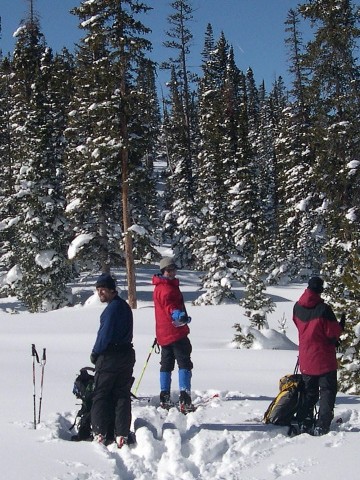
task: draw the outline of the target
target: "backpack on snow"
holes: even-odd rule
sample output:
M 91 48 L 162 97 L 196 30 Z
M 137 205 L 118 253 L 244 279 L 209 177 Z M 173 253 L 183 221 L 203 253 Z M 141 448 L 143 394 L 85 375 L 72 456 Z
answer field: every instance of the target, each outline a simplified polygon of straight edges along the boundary
M 270 404 L 264 415 L 263 422 L 267 424 L 271 423 L 277 425 L 286 426 L 290 426 L 292 422 L 296 419 L 296 415 L 299 408 L 303 401 L 304 387 L 304 383 L 302 377 L 302 375 L 297 373 L 298 369 L 298 363 L 293 374 L 288 374 L 282 377 L 279 382 L 279 393 Z
M 73 389 L 73 394 L 82 401 L 81 407 L 76 416 L 73 424 L 70 429 L 71 431 L 76 425 L 78 434 L 72 436 L 71 440 L 75 441 L 92 440 L 91 423 L 91 411 L 94 388 L 94 375 L 93 373 L 95 369 L 92 367 L 85 367 L 81 369 L 74 382 Z

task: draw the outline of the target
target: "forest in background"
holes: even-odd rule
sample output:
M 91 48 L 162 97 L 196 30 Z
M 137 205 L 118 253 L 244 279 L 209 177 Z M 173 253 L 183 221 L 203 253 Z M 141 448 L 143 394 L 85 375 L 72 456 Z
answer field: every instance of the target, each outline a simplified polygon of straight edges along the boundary
M 253 326 L 266 328 L 266 315 L 273 307 L 265 293 L 266 285 L 306 280 L 317 273 L 327 281 L 326 295 L 337 313 L 346 312 L 348 320 L 342 344 L 342 383 L 345 387 L 358 378 L 360 325 L 359 197 L 360 81 L 357 48 L 359 37 L 359 8 L 350 0 L 309 0 L 288 11 L 284 26 L 292 82 L 289 88 L 279 76 L 269 90 L 255 79 L 250 67 L 245 73 L 237 67 L 232 46 L 227 41 L 225 32 L 215 39 L 210 23 L 205 33 L 200 76 L 193 76 L 187 63 L 192 37 L 190 22 L 194 14 L 191 0 L 173 0 L 164 42 L 170 54 L 161 66 L 169 75 L 167 95 L 160 98 L 156 86 L 156 68 L 147 36 L 150 27 L 142 23 L 143 13 L 150 8 L 144 0 L 83 0 L 70 12 L 77 17 L 83 36 L 74 51 L 53 52 L 47 45 L 31 1 L 27 18 L 17 32 L 14 52 L 0 59 L 0 289 L 2 296 L 15 295 L 32 311 L 47 311 L 70 303 L 68 284 L 86 272 L 108 271 L 122 266 L 126 271 L 129 304 L 136 309 L 136 265 L 159 261 L 158 245 L 169 243 L 180 266 L 202 271 L 201 293 L 195 303 L 211 305 L 236 300 L 231 286 L 240 282 L 246 291 L 241 301 Z M 300 32 L 303 21 L 312 24 L 313 38 L 305 43 Z

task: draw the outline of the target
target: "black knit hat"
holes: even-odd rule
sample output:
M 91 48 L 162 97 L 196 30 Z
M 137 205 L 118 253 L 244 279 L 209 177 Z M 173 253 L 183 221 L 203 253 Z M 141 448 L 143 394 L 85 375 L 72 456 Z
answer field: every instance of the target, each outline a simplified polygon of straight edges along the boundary
M 324 289 L 323 284 L 324 286 L 324 281 L 319 277 L 311 277 L 308 283 L 308 288 L 316 293 L 320 294 L 322 293 Z
M 115 281 L 111 275 L 106 273 L 102 273 L 98 278 L 96 282 L 96 288 L 101 288 L 101 287 L 110 289 L 111 290 L 116 290 L 116 286 Z

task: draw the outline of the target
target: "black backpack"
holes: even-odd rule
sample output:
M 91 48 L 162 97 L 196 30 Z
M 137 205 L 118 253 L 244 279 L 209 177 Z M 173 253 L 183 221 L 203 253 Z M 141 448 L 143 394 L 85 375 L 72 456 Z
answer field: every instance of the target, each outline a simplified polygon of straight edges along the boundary
M 80 370 L 80 372 L 76 378 L 73 387 L 73 394 L 82 401 L 81 407 L 76 416 L 73 424 L 70 429 L 71 431 L 76 425 L 78 434 L 72 436 L 71 440 L 75 441 L 92 440 L 93 438 L 91 430 L 91 411 L 94 388 L 94 375 L 93 373 L 95 369 L 91 367 L 85 367 Z

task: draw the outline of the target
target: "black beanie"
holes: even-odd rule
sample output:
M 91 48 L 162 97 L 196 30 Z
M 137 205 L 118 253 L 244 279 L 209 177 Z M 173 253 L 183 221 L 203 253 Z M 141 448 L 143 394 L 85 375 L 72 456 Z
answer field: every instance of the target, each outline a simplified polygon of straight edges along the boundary
M 308 283 L 308 288 L 316 293 L 320 294 L 322 293 L 324 289 L 323 287 L 324 281 L 319 277 L 311 277 Z
M 98 278 L 96 282 L 96 288 L 98 288 L 102 287 L 107 288 L 111 290 L 116 290 L 116 286 L 115 281 L 111 275 L 106 273 L 102 273 Z

